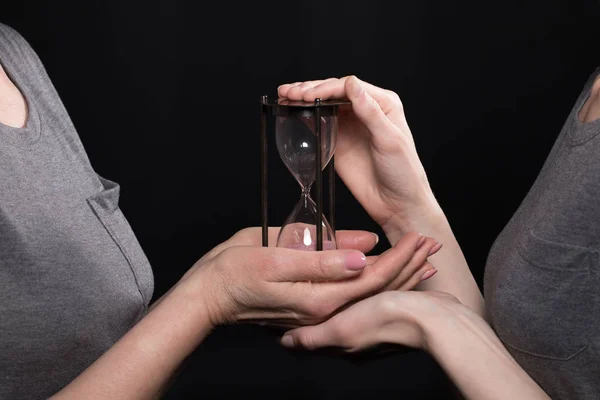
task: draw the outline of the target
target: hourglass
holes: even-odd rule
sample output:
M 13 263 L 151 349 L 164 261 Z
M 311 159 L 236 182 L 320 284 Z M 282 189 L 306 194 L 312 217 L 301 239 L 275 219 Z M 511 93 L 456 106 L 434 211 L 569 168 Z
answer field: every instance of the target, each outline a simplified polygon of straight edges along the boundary
M 268 246 L 267 172 L 268 124 L 270 116 L 274 118 L 274 132 L 277 150 L 282 161 L 300 186 L 301 192 L 300 199 L 282 226 L 277 241 L 277 246 L 303 250 L 328 250 L 337 248 L 335 233 L 335 185 L 334 157 L 337 135 L 337 117 L 340 105 L 350 103 L 345 101 L 322 101 L 317 98 L 314 102 L 292 101 L 283 98 L 271 102 L 267 96 L 262 96 L 261 130 L 262 150 L 262 236 L 263 246 Z M 330 223 L 323 214 L 323 170 L 328 167 L 329 211 Z M 311 196 L 311 188 L 315 185 L 315 201 Z

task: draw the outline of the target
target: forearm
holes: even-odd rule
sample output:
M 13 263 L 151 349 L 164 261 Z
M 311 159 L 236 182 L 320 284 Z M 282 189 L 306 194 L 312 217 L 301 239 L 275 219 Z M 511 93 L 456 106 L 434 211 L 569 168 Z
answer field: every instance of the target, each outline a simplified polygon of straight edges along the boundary
M 484 301 L 481 293 L 470 270 L 466 260 L 447 219 L 442 210 L 435 200 L 431 200 L 428 205 L 407 215 L 388 222 L 383 228 L 389 241 L 393 245 L 401 237 L 408 232 L 413 231 L 434 238 L 444 245 L 442 249 L 428 259 L 438 270 L 436 276 L 420 283 L 415 290 L 433 290 L 445 292 L 453 295 L 481 316 L 484 316 Z
M 55 399 L 151 399 L 160 398 L 171 378 L 185 358 L 199 345 L 210 332 L 212 328 L 210 321 L 192 287 L 181 284 L 161 300 L 146 316 L 103 355 L 71 383 L 53 397 Z
M 525 400 L 542 399 L 550 399 L 545 393 L 525 371 L 518 365 L 486 322 L 469 310 L 465 312 L 452 313 L 452 317 L 441 317 L 425 325 L 425 334 L 427 338 L 427 349 L 447 373 L 462 393 L 467 399 L 486 400 L 509 399 L 521 399 Z

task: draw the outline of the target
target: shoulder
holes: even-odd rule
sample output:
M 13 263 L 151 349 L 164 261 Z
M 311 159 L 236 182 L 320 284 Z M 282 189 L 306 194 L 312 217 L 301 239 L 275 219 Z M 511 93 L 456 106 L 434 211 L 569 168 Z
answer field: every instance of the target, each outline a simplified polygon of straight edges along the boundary
M 0 23 L 0 36 L 2 39 L 3 45 L 10 44 L 15 44 L 22 45 L 24 44 L 28 46 L 28 44 L 24 37 L 14 29 L 6 24 Z
M 42 62 L 33 48 L 30 44 L 19 32 L 5 24 L 0 23 L 0 59 L 16 73 L 27 75 L 34 75 L 36 76 L 45 75 L 45 70 Z
M 7 25 L 0 23 L 0 52 L 4 55 L 14 58 L 20 57 L 21 58 L 37 58 L 37 57 L 33 49 L 29 43 L 19 32 Z
M 588 79 L 585 85 L 585 88 L 591 87 L 596 80 L 600 77 L 600 67 L 596 68 L 588 78 Z
M 593 73 L 591 76 L 591 78 L 594 82 L 595 81 L 600 77 L 600 67 L 598 67 Z

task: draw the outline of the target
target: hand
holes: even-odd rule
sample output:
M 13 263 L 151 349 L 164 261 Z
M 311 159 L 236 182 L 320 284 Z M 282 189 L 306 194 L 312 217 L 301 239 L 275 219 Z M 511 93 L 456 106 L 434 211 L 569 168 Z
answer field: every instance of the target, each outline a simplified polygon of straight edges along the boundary
M 391 230 L 395 239 L 407 231 L 400 232 L 406 220 L 418 214 L 436 214 L 441 212 L 430 188 L 425 171 L 417 154 L 414 141 L 406 120 L 401 101 L 394 92 L 377 87 L 351 76 L 340 79 L 333 78 L 329 79 L 282 85 L 278 90 L 279 97 L 313 102 L 315 98 L 328 99 L 348 98 L 353 104 L 347 108 L 341 107 L 337 147 L 335 156 L 337 172 L 349 189 L 369 214 L 384 230 L 390 239 Z
M 415 233 L 407 234 L 392 248 L 380 256 L 365 257 L 363 253 L 372 249 L 376 242 L 374 234 L 366 232 L 339 232 L 337 237 L 339 250 L 317 251 L 304 251 L 273 247 L 267 248 L 260 247 L 260 229 L 254 228 L 237 234 L 202 258 L 183 279 L 193 291 L 202 294 L 206 310 L 213 326 L 233 322 L 256 322 L 263 321 L 282 326 L 296 326 L 318 323 L 325 320 L 345 305 L 383 290 L 409 289 L 432 274 L 433 266 L 427 262 L 427 257 L 439 250 L 441 246 L 433 238 L 426 238 Z M 270 228 L 269 235 L 274 239 L 277 234 L 277 228 Z
M 430 344 L 429 321 L 439 320 L 457 313 L 470 314 L 474 318 L 480 318 L 451 295 L 441 292 L 394 291 L 382 293 L 358 302 L 319 325 L 298 328 L 287 332 L 281 339 L 281 344 L 287 347 L 294 347 L 312 350 L 327 347 L 338 347 L 349 353 L 364 350 L 379 344 L 397 344 L 427 350 Z

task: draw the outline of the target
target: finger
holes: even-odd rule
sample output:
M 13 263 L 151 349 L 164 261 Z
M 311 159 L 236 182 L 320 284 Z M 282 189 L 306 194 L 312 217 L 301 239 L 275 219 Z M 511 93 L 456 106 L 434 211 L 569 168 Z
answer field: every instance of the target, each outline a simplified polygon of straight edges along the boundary
M 419 283 L 426 280 L 430 278 L 437 273 L 437 269 L 433 265 L 426 261 L 409 279 L 409 280 L 401 284 L 396 290 L 406 291 L 414 289 Z
M 414 232 L 410 232 L 405 235 L 397 242 L 395 246 L 376 258 L 374 262 L 366 267 L 361 277 L 352 287 L 348 292 L 352 297 L 361 296 L 361 294 L 371 294 L 379 291 L 389 285 L 398 275 L 405 265 L 409 263 L 418 247 L 426 241 L 426 237 Z
M 372 250 L 379 241 L 379 236 L 373 232 L 358 230 L 337 230 L 336 235 L 337 247 L 340 249 L 354 249 L 366 253 Z M 262 245 L 262 227 L 249 227 L 238 232 L 227 241 L 221 244 L 211 251 L 211 256 L 214 257 L 224 249 L 233 245 L 244 246 L 258 246 Z M 280 227 L 268 227 L 268 243 L 269 247 L 276 247 L 278 236 L 280 231 Z
M 291 94 L 295 96 L 294 100 L 302 100 L 312 102 L 318 97 L 324 100 L 333 99 L 349 99 L 346 85 L 348 80 L 357 78 L 353 76 L 350 76 L 338 79 L 328 79 L 319 84 L 305 90 L 297 91 Z M 365 89 L 377 102 L 386 115 L 402 109 L 399 97 L 393 92 L 376 86 L 367 82 L 359 80 Z
M 410 132 L 400 97 L 393 91 L 384 89 L 361 80 L 354 76 L 351 76 L 333 81 L 325 82 L 310 89 L 305 92 L 302 98 L 305 101 L 313 101 L 318 97 L 324 99 L 336 98 L 343 99 L 349 99 L 352 103 L 358 101 L 352 92 L 357 84 L 374 100 L 381 110 L 381 115 L 386 117 L 388 124 L 399 128 L 395 133 L 404 135 Z M 390 135 L 391 131 L 370 131 L 374 136 L 393 137 L 396 135 Z M 357 116 L 363 115 L 362 122 L 365 123 L 364 119 L 364 115 L 356 111 L 356 107 L 353 103 L 351 107 Z M 368 128 L 373 129 L 375 128 L 371 125 L 366 124 Z M 409 133 L 408 136 L 412 142 L 412 137 Z
M 321 80 L 308 81 L 290 88 L 287 92 L 287 97 L 291 100 L 303 100 L 304 94 L 310 91 L 314 88 L 328 82 L 338 81 L 338 78 L 328 78 Z M 310 101 L 312 102 L 316 99 L 314 98 Z
M 289 348 L 298 347 L 310 350 L 314 350 L 320 348 L 333 346 L 339 342 L 337 333 L 340 329 L 336 329 L 335 321 L 335 317 L 319 325 L 303 327 L 286 332 L 280 341 L 281 345 Z
M 320 98 L 324 100 L 333 99 L 346 99 L 353 100 L 352 96 L 349 92 L 354 81 L 359 82 L 366 91 L 377 103 L 381 109 L 384 115 L 388 117 L 392 123 L 401 128 L 407 129 L 406 120 L 401 100 L 395 92 L 387 90 L 364 81 L 360 80 L 354 76 L 348 76 L 340 79 L 335 78 L 331 78 L 320 81 L 311 81 L 305 84 L 282 85 L 278 92 L 281 97 L 285 97 L 291 100 L 301 100 L 309 102 L 313 102 L 316 98 Z
M 435 248 L 439 247 L 439 243 L 433 238 L 426 238 L 426 239 L 413 254 L 411 260 L 399 269 L 397 276 L 386 285 L 385 290 L 396 290 L 412 278 L 422 265 L 426 262 L 429 255 L 434 253 Z
M 368 253 L 376 246 L 379 241 L 378 235 L 374 233 L 366 231 L 350 230 L 338 230 L 336 234 L 338 249 L 353 249 L 358 250 L 364 253 Z
M 311 81 L 306 81 L 291 85 L 287 87 L 285 85 L 278 87 L 278 95 L 281 97 L 285 97 L 291 100 L 301 100 L 302 96 L 297 95 L 311 89 L 316 86 L 322 83 L 327 80 L 313 80 Z
M 303 94 L 317 86 L 323 83 L 337 78 L 328 78 L 330 79 L 321 80 L 307 81 L 295 86 L 290 88 L 287 92 L 287 97 L 291 100 L 297 99 L 302 101 Z
M 345 85 L 347 80 L 351 78 L 351 76 L 340 78 L 330 78 L 320 81 L 310 81 L 310 84 L 302 86 L 298 84 L 288 86 L 284 85 L 280 87 L 285 90 L 286 97 L 292 100 L 302 100 L 311 102 L 318 98 L 325 100 L 334 99 L 348 99 Z M 377 100 L 385 108 L 391 106 L 390 102 L 391 96 L 388 95 L 389 91 L 378 87 L 363 81 L 361 81 L 371 96 Z M 290 93 L 289 90 L 294 86 L 296 90 Z
M 278 96 L 281 97 L 287 97 L 287 93 L 289 90 L 289 89 L 302 83 L 303 82 L 293 82 L 295 83 L 284 84 L 278 87 Z
M 411 259 L 422 239 L 427 239 L 418 233 L 410 232 L 402 237 L 393 248 L 378 256 L 368 258 L 369 262 L 362 272 L 349 279 L 339 279 L 335 281 L 322 280 L 310 287 L 310 295 L 306 297 L 306 287 L 296 286 L 304 295 L 308 309 L 319 309 L 318 315 L 329 316 L 350 302 L 355 302 L 378 293 L 397 277 L 400 271 Z
M 397 140 L 398 136 L 398 128 L 385 114 L 381 106 L 367 90 L 365 85 L 357 77 L 350 77 L 345 84 L 345 88 L 348 98 L 352 104 L 352 109 L 358 118 L 367 128 L 375 139 L 384 140 Z
M 385 290 L 396 290 L 402 282 L 408 281 L 408 278 L 398 277 L 405 267 L 415 258 L 415 264 L 409 267 L 412 272 L 408 277 L 412 275 L 416 269 L 424 263 L 427 256 L 436 245 L 434 239 L 425 237 L 417 233 L 411 232 L 402 237 L 393 248 L 378 256 L 367 257 L 367 265 L 362 273 L 356 279 L 338 282 L 324 283 L 312 288 L 312 292 L 315 299 L 320 302 L 325 303 L 333 298 L 339 299 L 338 307 L 351 301 L 356 301 Z M 400 280 L 394 283 L 396 279 Z
M 359 275 L 366 265 L 366 256 L 360 251 L 348 249 L 340 250 L 314 251 L 302 251 L 284 248 L 267 249 L 263 248 L 254 248 L 258 256 L 246 261 L 253 263 L 261 263 L 267 271 L 266 280 L 278 282 L 327 282 L 343 280 Z M 238 254 L 239 258 L 248 257 L 248 255 Z
M 314 86 L 308 90 L 294 93 L 296 95 L 301 97 L 297 99 L 311 102 L 320 97 L 322 100 L 339 99 L 347 99 L 348 97 L 345 90 L 345 82 L 348 78 L 346 77 L 339 79 L 331 79 Z

